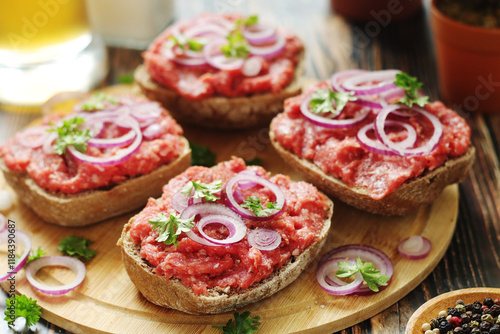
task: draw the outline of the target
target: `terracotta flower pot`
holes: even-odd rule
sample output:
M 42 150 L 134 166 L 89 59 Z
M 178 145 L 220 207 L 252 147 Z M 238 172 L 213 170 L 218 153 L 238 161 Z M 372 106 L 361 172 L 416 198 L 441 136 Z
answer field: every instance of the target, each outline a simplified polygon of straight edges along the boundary
M 406 19 L 420 10 L 422 6 L 422 0 L 331 0 L 331 5 L 334 12 L 352 20 L 365 22 L 372 21 L 377 21 L 381 24 Z
M 469 112 L 473 111 L 484 112 L 500 112 L 500 29 L 478 27 L 464 24 L 449 18 L 441 13 L 435 4 L 440 0 L 432 0 L 431 4 L 430 13 L 440 84 L 440 92 L 442 97 L 446 102 L 451 103 L 453 108 L 458 111 Z

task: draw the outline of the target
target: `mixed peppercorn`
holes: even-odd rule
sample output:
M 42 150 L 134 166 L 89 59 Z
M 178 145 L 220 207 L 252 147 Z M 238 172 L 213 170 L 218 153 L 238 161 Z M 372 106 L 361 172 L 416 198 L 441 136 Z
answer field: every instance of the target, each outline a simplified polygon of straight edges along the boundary
M 476 301 L 471 304 L 466 304 L 461 300 L 457 300 L 455 307 L 449 307 L 447 311 L 441 311 L 436 318 L 432 319 L 427 323 L 424 323 L 422 327 L 424 334 L 452 334 L 456 333 L 461 334 L 500 334 L 500 299 L 493 299 L 488 297 L 484 299 L 483 303 Z

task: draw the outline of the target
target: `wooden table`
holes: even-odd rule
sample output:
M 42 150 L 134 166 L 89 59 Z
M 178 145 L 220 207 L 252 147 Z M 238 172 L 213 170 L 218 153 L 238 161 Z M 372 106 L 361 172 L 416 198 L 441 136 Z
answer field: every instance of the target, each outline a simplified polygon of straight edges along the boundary
M 259 14 L 262 19 L 291 28 L 301 36 L 307 47 L 306 77 L 325 80 L 334 71 L 350 68 L 358 68 L 371 70 L 397 68 L 418 77 L 424 84 L 424 91 L 432 100 L 439 99 L 436 67 L 427 13 L 427 3 L 422 12 L 407 21 L 384 27 L 374 21 L 370 24 L 348 22 L 331 11 L 328 1 L 284 1 L 270 0 L 249 2 L 229 0 L 216 0 L 212 2 L 192 1 L 177 1 L 176 17 L 186 17 L 205 11 L 222 12 L 233 9 L 242 11 L 247 14 Z M 462 112 L 472 128 L 472 141 L 477 151 L 476 162 L 468 178 L 460 184 L 460 206 L 456 230 L 449 248 L 444 257 L 432 273 L 415 289 L 401 300 L 370 319 L 344 330 L 339 333 L 403 333 L 409 318 L 420 305 L 437 295 L 450 291 L 470 287 L 500 287 L 500 105 L 498 114 L 484 115 Z M 110 72 L 104 84 L 115 84 L 124 75 L 129 75 L 141 61 L 140 51 L 115 48 L 109 48 Z M 19 114 L 0 112 L 0 144 L 39 115 Z M 41 319 L 42 328 L 38 333 L 66 333 L 62 329 Z

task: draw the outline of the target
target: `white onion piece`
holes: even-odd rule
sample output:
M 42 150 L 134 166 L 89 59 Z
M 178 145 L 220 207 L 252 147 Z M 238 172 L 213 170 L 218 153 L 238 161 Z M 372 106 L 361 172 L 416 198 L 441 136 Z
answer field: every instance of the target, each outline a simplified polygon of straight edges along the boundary
M 243 239 L 246 234 L 247 229 L 241 218 L 238 219 L 224 215 L 209 215 L 202 218 L 197 224 L 198 230 L 203 237 L 213 243 L 221 245 L 225 245 L 235 243 Z M 225 226 L 230 232 L 229 236 L 225 239 L 220 240 L 211 237 L 207 235 L 204 231 L 204 227 L 211 224 L 221 224 Z
M 267 44 L 263 46 L 259 45 L 259 46 L 250 45 L 250 55 L 259 56 L 261 56 L 265 58 L 270 58 L 274 57 L 282 52 L 286 44 L 286 38 L 280 34 L 276 34 L 276 39 L 274 43 L 270 45 L 267 45 Z
M 230 179 L 226 185 L 226 190 L 225 194 L 228 201 L 233 210 L 244 218 L 260 221 L 269 220 L 274 218 L 281 214 L 284 210 L 285 204 L 285 196 L 282 190 L 275 184 L 268 180 L 261 177 L 241 174 L 238 174 L 231 179 Z M 277 206 L 281 208 L 280 210 L 274 209 L 270 215 L 265 217 L 257 217 L 253 211 L 242 207 L 236 200 L 234 197 L 234 188 L 238 185 L 240 181 L 247 182 L 254 182 L 254 183 L 270 189 L 273 193 L 276 199 Z
M 396 143 L 391 141 L 385 131 L 385 123 L 388 115 L 392 112 L 398 109 L 408 109 L 407 106 L 401 105 L 390 105 L 385 107 L 380 111 L 375 120 L 375 129 L 377 137 L 388 147 L 398 152 L 402 156 L 417 156 L 427 154 L 433 151 L 438 145 L 443 133 L 443 126 L 436 116 L 421 108 L 417 107 L 413 107 L 409 109 L 416 111 L 425 116 L 432 124 L 434 128 L 434 132 L 424 145 L 414 148 L 409 148 L 403 149 Z
M 342 86 L 346 91 L 354 91 L 356 95 L 377 94 L 390 89 L 397 87 L 394 83 L 396 74 L 402 72 L 398 70 L 383 70 L 381 71 L 376 71 L 363 73 L 348 78 L 343 81 Z M 374 80 L 378 83 L 373 84 Z
M 10 209 L 13 205 L 14 203 L 14 199 L 13 195 L 9 190 L 5 189 L 0 189 L 0 211 L 6 211 Z
M 210 65 L 218 69 L 225 70 L 234 70 L 239 69 L 243 66 L 244 60 L 243 58 L 226 57 L 221 51 L 221 47 L 226 44 L 227 44 L 227 40 L 222 38 L 217 38 L 209 42 L 203 49 L 203 53 L 205 57 L 206 62 Z
M 247 41 L 253 45 L 260 45 L 272 42 L 276 40 L 276 29 L 272 26 L 268 24 L 259 23 L 254 25 L 245 26 L 242 31 L 242 35 L 247 39 Z
M 15 256 L 14 263 L 8 262 L 9 268 L 7 273 L 0 273 L 0 283 L 5 281 L 12 275 L 17 273 L 23 268 L 27 261 L 32 247 L 32 242 L 30 237 L 24 232 L 19 230 L 11 231 L 11 229 L 7 229 L 0 233 L 0 244 L 8 244 L 10 237 L 13 237 L 13 240 L 15 240 L 15 250 L 23 247 L 23 253 L 19 257 Z M 8 249 L 8 246 L 1 249 Z M 9 253 L 9 255 L 13 253 Z
M 49 135 L 50 134 L 46 131 L 51 128 L 48 126 L 33 126 L 23 130 L 19 136 L 19 142 L 23 147 L 30 148 L 36 148 L 42 146 Z
M 241 70 L 243 75 L 248 76 L 246 77 L 251 77 L 255 76 L 259 74 L 262 68 L 262 61 L 257 57 L 250 57 L 245 60 Z
M 249 231 L 247 235 L 247 239 L 249 244 L 254 247 L 260 250 L 265 251 L 273 250 L 277 248 L 281 243 L 282 239 L 280 233 L 275 230 L 270 229 L 262 227 L 263 228 L 257 228 Z
M 362 275 L 358 272 L 353 275 L 354 279 L 351 283 L 347 283 L 337 278 L 336 275 L 328 275 L 331 273 L 339 270 L 338 262 L 342 261 L 346 261 L 346 259 L 341 257 L 332 257 L 326 261 L 320 262 L 318 270 L 316 274 L 317 281 L 322 289 L 331 294 L 336 295 L 347 295 L 357 291 L 362 287 L 363 281 Z M 330 284 L 332 280 L 335 284 Z
M 321 116 L 314 113 L 310 111 L 310 107 L 309 105 L 311 97 L 307 97 L 302 103 L 300 109 L 305 118 L 306 118 L 312 123 L 324 127 L 331 128 L 335 128 L 348 127 L 356 125 L 362 122 L 368 116 L 370 112 L 370 108 L 364 108 L 362 113 L 358 116 L 354 118 L 346 119 L 332 119 Z
M 417 235 L 404 239 L 398 246 L 398 252 L 403 256 L 407 258 L 412 260 L 421 259 L 427 257 L 430 252 L 432 248 L 432 244 L 430 240 L 426 238 L 419 235 Z
M 367 132 L 371 130 L 375 130 L 375 123 L 371 123 L 364 126 L 359 130 L 357 134 L 357 138 L 360 144 L 366 149 L 371 152 L 379 154 L 392 155 L 399 155 L 398 151 L 390 148 L 386 145 L 377 139 L 376 140 L 372 139 L 367 136 Z M 417 134 L 415 129 L 409 124 L 397 121 L 386 120 L 385 126 L 399 126 L 404 127 L 407 131 L 407 138 L 397 143 L 398 147 L 402 149 L 413 147 L 415 145 L 417 138 Z
M 76 258 L 68 256 L 48 256 L 46 257 L 42 257 L 29 263 L 26 268 L 26 277 L 34 288 L 43 293 L 51 295 L 60 295 L 65 294 L 73 290 L 82 283 L 86 273 L 86 269 L 84 263 Z M 42 283 L 35 279 L 36 273 L 42 268 L 47 266 L 62 266 L 71 269 L 75 274 L 75 278 L 71 283 L 60 286 L 49 286 Z

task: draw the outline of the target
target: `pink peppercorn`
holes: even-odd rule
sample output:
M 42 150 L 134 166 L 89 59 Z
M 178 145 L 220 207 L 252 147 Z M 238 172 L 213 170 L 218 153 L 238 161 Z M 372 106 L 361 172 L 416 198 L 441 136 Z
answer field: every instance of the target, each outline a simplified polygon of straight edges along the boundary
M 461 325 L 462 321 L 462 319 L 461 318 L 457 316 L 454 316 L 450 318 L 449 321 L 450 324 L 453 328 L 458 327 Z

